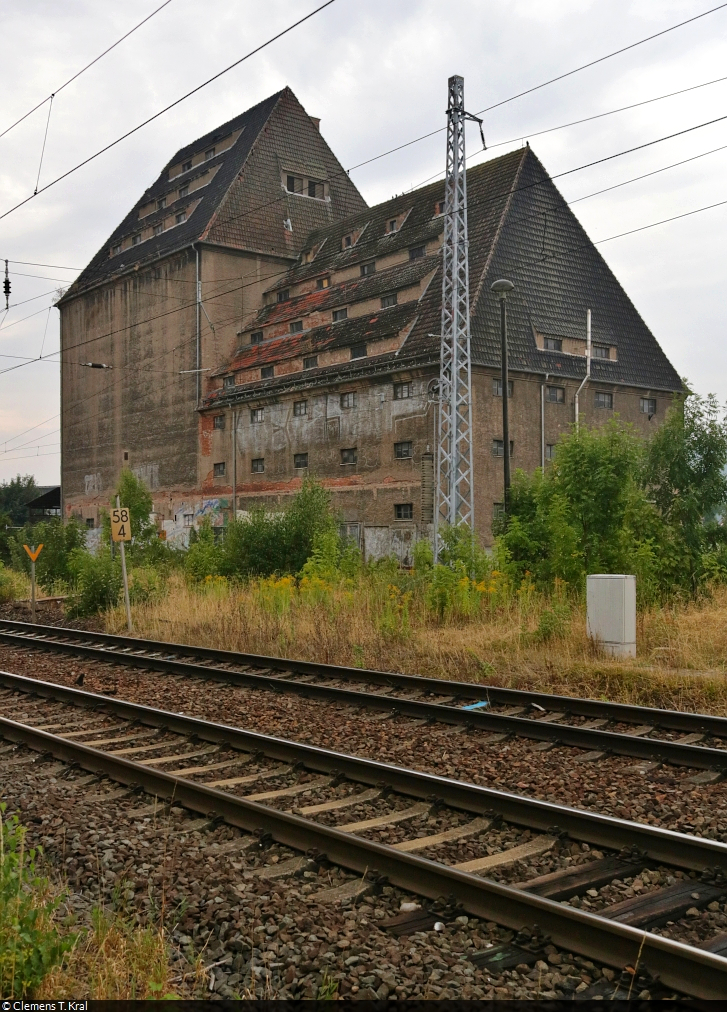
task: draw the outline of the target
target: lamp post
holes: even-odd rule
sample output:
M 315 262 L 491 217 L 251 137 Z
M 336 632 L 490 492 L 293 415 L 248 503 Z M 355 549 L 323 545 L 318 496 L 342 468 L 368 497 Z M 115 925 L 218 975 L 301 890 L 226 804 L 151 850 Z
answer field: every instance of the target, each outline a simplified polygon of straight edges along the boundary
M 500 300 L 501 361 L 502 409 L 503 450 L 504 472 L 504 509 L 506 516 L 509 512 L 511 479 L 510 469 L 508 390 L 508 360 L 507 337 L 507 318 L 506 301 L 508 296 L 514 289 L 514 284 L 508 280 L 503 279 L 495 281 L 490 288 Z

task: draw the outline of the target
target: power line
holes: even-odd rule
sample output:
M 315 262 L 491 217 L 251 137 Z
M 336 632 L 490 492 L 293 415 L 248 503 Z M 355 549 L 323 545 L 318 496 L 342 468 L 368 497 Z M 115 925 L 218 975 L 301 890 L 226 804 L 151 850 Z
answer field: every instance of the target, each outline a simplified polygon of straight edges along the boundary
M 299 19 L 222 70 L 146 119 L 142 122 L 50 182 L 0 215 L 0 220 L 4 218 L 42 193 L 77 171 L 140 130 L 141 129 L 224 75 L 299 26 L 335 2 L 337 0 L 325 0 L 325 2 L 308 14 Z
M 80 70 L 49 95 L 0 133 L 0 138 L 3 137 L 46 103 L 50 101 L 87 70 L 100 60 L 141 27 L 172 1 L 166 0 L 162 4 L 129 31 Z

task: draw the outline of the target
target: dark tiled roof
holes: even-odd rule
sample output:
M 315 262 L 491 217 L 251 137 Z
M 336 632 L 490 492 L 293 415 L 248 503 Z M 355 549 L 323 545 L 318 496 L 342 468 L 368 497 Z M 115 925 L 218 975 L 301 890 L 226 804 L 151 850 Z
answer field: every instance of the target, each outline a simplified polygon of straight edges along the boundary
M 489 286 L 499 277 L 510 277 L 517 287 L 508 302 L 510 369 L 580 378 L 586 373 L 584 357 L 542 351 L 536 346 L 535 333 L 585 338 L 586 309 L 593 310 L 592 340 L 617 347 L 617 361 L 592 360 L 592 380 L 673 391 L 681 390 L 681 380 L 611 271 L 528 146 L 473 167 L 467 173 L 472 354 L 474 365 L 499 369 L 499 308 Z M 435 205 L 445 197 L 442 180 L 310 233 L 303 250 L 318 250 L 312 262 L 295 265 L 274 287 L 279 289 L 425 243 L 441 235 L 444 220 L 435 214 Z M 405 262 L 380 273 L 389 287 L 404 287 L 420 269 L 419 279 L 436 266 L 436 274 L 419 301 L 401 305 L 398 330 L 413 324 L 398 355 L 367 360 L 372 369 L 384 362 L 431 360 L 438 356 L 441 309 L 441 260 L 431 256 L 422 261 Z M 368 296 L 367 283 L 379 284 L 378 273 L 367 279 L 351 281 L 288 302 L 263 308 L 249 329 L 325 307 L 331 309 Z M 384 314 L 375 314 L 362 323 L 360 318 L 294 336 L 297 341 L 305 337 L 312 351 L 316 342 L 328 342 L 335 330 L 337 344 L 357 344 L 365 326 L 367 339 L 386 336 Z M 282 337 L 255 351 L 268 362 L 288 358 L 290 338 Z M 386 234 L 386 221 L 407 213 L 399 232 Z M 250 349 L 243 350 L 235 360 L 234 368 L 248 367 Z M 361 231 L 355 246 L 342 250 L 343 236 Z M 265 388 L 276 386 L 277 379 L 266 381 Z M 291 376 L 283 376 L 279 383 L 290 384 Z
M 294 259 L 307 233 L 352 210 L 360 211 L 367 206 L 290 89 L 286 88 L 177 151 L 63 297 L 68 301 L 85 288 L 124 273 L 138 265 L 150 264 L 200 240 Z M 310 168 L 314 165 L 329 182 L 331 198 L 325 202 L 282 192 L 280 170 L 286 166 L 289 157 Z M 110 250 L 116 244 L 187 207 L 188 219 L 110 257 Z M 234 135 L 241 132 L 231 147 L 169 180 L 170 168 Z M 182 198 L 177 197 L 180 185 L 216 168 L 216 172 L 210 182 Z M 164 196 L 168 199 L 164 209 L 139 218 L 140 208 Z M 293 222 L 294 234 L 286 232 L 282 224 L 287 217 Z M 267 136 L 272 143 L 257 143 Z
M 83 271 L 64 298 L 72 297 L 80 290 L 128 270 L 132 266 L 162 257 L 199 239 L 205 231 L 216 208 L 238 173 L 267 119 L 283 93 L 279 92 L 176 152 L 162 170 L 154 183 L 149 187 Z M 174 212 L 175 205 L 186 206 L 199 199 L 199 203 L 184 223 L 124 250 L 116 256 L 109 256 L 110 249 L 120 241 L 154 222 L 154 214 L 139 220 L 139 211 L 142 206 L 164 195 L 173 193 L 185 180 L 192 180 L 206 169 L 220 165 L 219 169 L 210 184 L 180 200 L 170 201 L 164 212 L 165 216 Z M 243 130 L 233 146 L 210 160 L 171 180 L 168 175 L 170 167 L 239 130 Z

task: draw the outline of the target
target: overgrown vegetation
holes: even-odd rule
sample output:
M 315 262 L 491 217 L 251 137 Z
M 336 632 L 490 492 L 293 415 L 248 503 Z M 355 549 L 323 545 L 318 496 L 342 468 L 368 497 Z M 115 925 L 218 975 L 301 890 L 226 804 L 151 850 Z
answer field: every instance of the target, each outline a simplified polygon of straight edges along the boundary
M 0 803 L 0 994 L 5 998 L 22 998 L 33 995 L 52 968 L 60 963 L 75 942 L 73 936 L 62 936 L 53 921 L 53 915 L 58 905 L 58 898 L 53 896 L 49 881 L 36 872 L 36 850 L 25 848 L 25 831 L 15 816 L 5 819 L 6 806 Z

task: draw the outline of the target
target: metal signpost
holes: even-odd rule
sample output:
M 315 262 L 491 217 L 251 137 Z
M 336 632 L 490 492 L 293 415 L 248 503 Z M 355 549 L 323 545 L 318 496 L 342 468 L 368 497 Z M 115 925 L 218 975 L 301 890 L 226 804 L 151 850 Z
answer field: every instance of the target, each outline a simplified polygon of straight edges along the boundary
M 127 572 L 125 556 L 125 542 L 132 540 L 131 530 L 129 509 L 120 507 L 120 498 L 117 494 L 116 501 L 116 508 L 111 509 L 111 531 L 112 541 L 120 543 L 120 547 L 126 614 L 128 631 L 132 632 L 132 626 Z
M 32 548 L 25 544 L 23 546 L 31 561 L 31 601 L 32 621 L 36 622 L 36 578 L 35 563 L 43 547 L 42 543 L 36 547 Z

